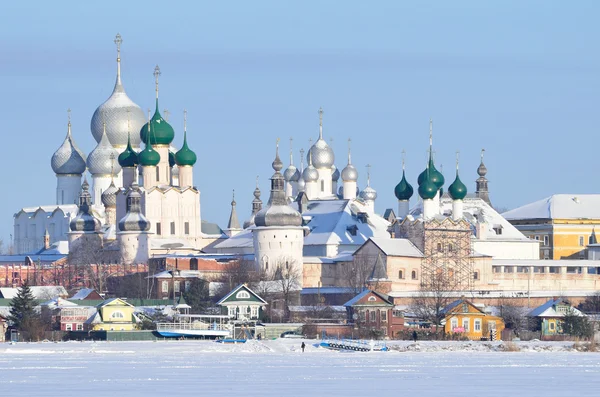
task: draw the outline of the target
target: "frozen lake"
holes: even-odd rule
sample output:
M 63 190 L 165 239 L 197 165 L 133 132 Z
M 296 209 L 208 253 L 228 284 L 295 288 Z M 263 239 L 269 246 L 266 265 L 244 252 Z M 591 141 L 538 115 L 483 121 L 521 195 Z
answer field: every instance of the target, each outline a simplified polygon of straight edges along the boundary
M 478 344 L 420 344 L 422 351 L 364 353 L 328 351 L 308 345 L 305 354 L 299 351 L 300 340 L 255 341 L 235 346 L 202 341 L 65 343 L 0 344 L 0 387 L 5 395 L 42 396 L 72 396 L 93 395 L 112 396 L 197 395 L 220 393 L 231 396 L 284 396 L 345 396 L 381 394 L 387 396 L 418 393 L 419 397 L 430 396 L 527 396 L 562 397 L 582 394 L 595 395 L 600 388 L 600 353 L 585 353 L 562 351 L 564 345 L 550 345 L 550 351 L 505 352 L 483 351 Z

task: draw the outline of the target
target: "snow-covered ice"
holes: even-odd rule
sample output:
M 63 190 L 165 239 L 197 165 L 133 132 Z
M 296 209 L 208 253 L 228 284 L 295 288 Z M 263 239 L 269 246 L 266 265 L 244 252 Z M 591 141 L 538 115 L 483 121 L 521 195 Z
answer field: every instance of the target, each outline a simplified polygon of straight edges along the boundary
M 360 396 L 384 395 L 455 396 L 474 395 L 497 396 L 567 396 L 583 394 L 594 395 L 600 388 L 600 353 L 582 353 L 573 350 L 572 343 L 517 342 L 521 352 L 502 352 L 502 343 L 470 342 L 394 342 L 392 351 L 363 353 L 329 351 L 312 345 L 317 342 L 307 340 L 306 353 L 300 351 L 301 340 L 280 340 L 253 341 L 237 345 L 224 345 L 207 341 L 22 343 L 0 345 L 0 387 L 6 395 L 43 396 L 71 396 L 94 395 L 111 396 L 196 395 L 295 396 Z

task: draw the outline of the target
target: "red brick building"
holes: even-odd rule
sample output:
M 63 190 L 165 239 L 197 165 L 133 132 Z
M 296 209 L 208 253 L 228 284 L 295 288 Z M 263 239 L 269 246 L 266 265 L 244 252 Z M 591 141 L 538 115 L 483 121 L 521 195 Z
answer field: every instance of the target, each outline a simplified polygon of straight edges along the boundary
M 349 301 L 344 304 L 347 310 L 348 320 L 362 337 L 385 338 L 393 339 L 398 332 L 404 329 L 404 318 L 400 316 L 395 316 L 394 305 L 392 298 L 382 293 L 366 289 Z

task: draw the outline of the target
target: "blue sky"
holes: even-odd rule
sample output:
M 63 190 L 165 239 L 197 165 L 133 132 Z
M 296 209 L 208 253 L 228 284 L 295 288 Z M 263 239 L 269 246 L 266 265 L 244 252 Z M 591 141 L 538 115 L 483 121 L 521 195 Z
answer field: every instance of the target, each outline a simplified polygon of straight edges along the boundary
M 4 151 L 0 161 L 8 186 L 0 200 L 0 237 L 8 243 L 14 214 L 21 207 L 54 203 L 56 180 L 48 162 L 66 134 L 67 108 L 71 108 L 74 139 L 87 154 L 95 145 L 89 126 L 94 109 L 110 95 L 114 84 L 116 51 L 112 40 L 118 31 L 123 37 L 122 55 L 123 81 L 129 96 L 144 109 L 154 106 L 153 69 L 156 64 L 161 65 L 161 108 L 171 111 L 170 121 L 176 131 L 175 145 L 181 145 L 184 107 L 188 109 L 188 140 L 198 156 L 194 179 L 201 192 L 202 217 L 225 226 L 229 215 L 231 190 L 235 189 L 240 219 L 248 218 L 256 174 L 266 203 L 276 137 L 282 138 L 281 150 L 287 166 L 288 138 L 293 137 L 296 164 L 300 147 L 308 148 L 308 138 L 318 138 L 318 107 L 324 107 L 324 136 L 332 139 L 338 168 L 345 166 L 347 139 L 353 140 L 353 162 L 360 171 L 359 186 L 366 185 L 366 164 L 372 164 L 371 184 L 378 192 L 377 211 L 397 206 L 392 190 L 401 177 L 401 150 L 407 150 L 407 174 L 412 185 L 425 165 L 429 117 L 433 117 L 436 164 L 443 164 L 447 185 L 454 179 L 455 151 L 460 150 L 461 178 L 473 192 L 480 149 L 485 148 L 492 203 L 510 209 L 556 193 L 598 193 L 593 164 L 599 141 L 596 117 L 599 99 L 598 2 L 520 1 L 403 1 L 204 2 L 32 2 L 3 4 L 2 45 L 0 68 Z

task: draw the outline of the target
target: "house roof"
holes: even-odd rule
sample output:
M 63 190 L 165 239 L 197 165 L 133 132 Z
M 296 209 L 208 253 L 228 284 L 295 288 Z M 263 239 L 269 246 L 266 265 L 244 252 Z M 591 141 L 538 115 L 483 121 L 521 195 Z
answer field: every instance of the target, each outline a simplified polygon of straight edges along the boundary
M 266 305 L 267 303 L 266 301 L 244 284 L 240 284 L 237 286 L 220 300 L 217 303 L 217 305 L 223 304 L 227 301 L 235 294 L 239 291 L 243 289 L 245 290 L 252 295 L 262 303 Z
M 106 300 L 101 303 L 97 306 L 99 308 L 111 305 L 116 304 L 120 306 L 127 306 L 134 307 L 133 305 L 119 298 L 113 298 Z
M 397 238 L 390 238 L 372 237 L 368 239 L 373 242 L 386 256 L 413 257 L 423 257 L 422 253 L 411 241 L 407 239 Z
M 389 296 L 386 295 L 378 292 L 367 289 L 365 289 L 360 293 L 353 298 L 346 302 L 343 306 L 347 307 L 351 307 L 355 305 L 362 299 L 368 295 L 371 294 L 375 295 L 384 301 L 385 304 L 392 305 L 393 307 L 393 303 L 390 301 Z
M 479 307 L 478 307 L 471 302 L 465 299 L 461 298 L 452 302 L 445 307 L 439 313 L 445 315 L 463 303 L 465 303 L 474 308 L 483 314 L 485 314 L 485 312 Z
M 563 304 L 571 307 L 573 314 L 579 316 L 583 316 L 583 313 L 577 309 L 573 307 L 566 301 L 562 297 L 557 299 L 552 299 L 539 306 L 531 311 L 526 315 L 529 317 L 564 317 L 564 313 L 556 311 L 556 305 Z
M 69 296 L 65 288 L 61 286 L 30 286 L 33 296 L 37 299 L 45 299 L 43 300 L 52 299 L 61 296 Z M 0 294 L 3 298 L 8 299 L 12 299 L 16 296 L 18 292 L 18 288 L 2 287 L 0 290 Z
M 502 214 L 506 219 L 514 220 L 525 219 L 593 219 L 600 220 L 600 194 L 556 194 L 551 196 L 506 212 Z
M 82 288 L 75 294 L 71 297 L 68 299 L 73 300 L 83 300 L 87 298 L 91 293 L 95 291 L 94 289 L 88 288 Z

